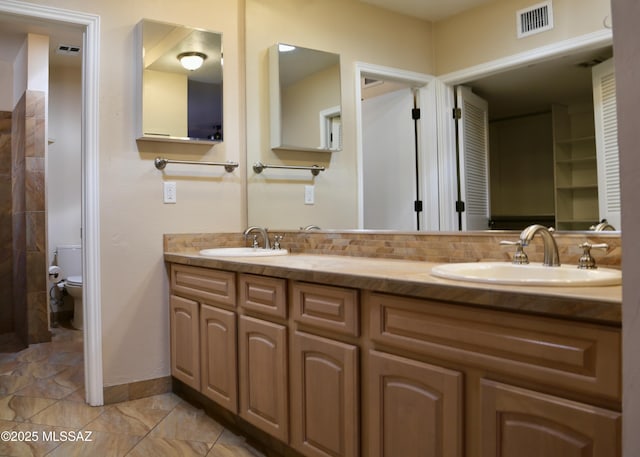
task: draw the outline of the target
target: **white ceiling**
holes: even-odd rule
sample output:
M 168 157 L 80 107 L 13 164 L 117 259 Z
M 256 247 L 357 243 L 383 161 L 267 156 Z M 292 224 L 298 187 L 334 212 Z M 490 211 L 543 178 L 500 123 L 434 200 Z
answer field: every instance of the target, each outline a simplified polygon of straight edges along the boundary
M 49 21 L 41 21 L 31 18 L 27 19 L 12 15 L 4 14 L 0 14 L 0 60 L 10 61 L 14 60 L 23 42 L 26 33 L 32 33 L 46 35 L 50 36 L 50 60 L 51 64 L 61 66 L 79 66 L 81 62 L 81 57 L 68 55 L 58 54 L 56 51 L 59 45 L 66 45 L 82 47 L 83 37 L 82 29 L 70 25 L 60 24 Z

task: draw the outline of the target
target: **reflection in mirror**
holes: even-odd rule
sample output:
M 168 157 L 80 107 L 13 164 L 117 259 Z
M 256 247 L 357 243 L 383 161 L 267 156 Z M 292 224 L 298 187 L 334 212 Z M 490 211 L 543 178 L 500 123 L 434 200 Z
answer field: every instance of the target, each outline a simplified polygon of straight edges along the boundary
M 158 22 L 145 19 L 138 24 L 141 47 L 141 104 L 140 125 L 138 135 L 139 139 L 150 139 L 162 141 L 174 141 L 195 140 L 217 142 L 222 141 L 223 136 L 222 83 L 222 39 L 221 34 L 168 23 Z
M 573 54 L 469 81 L 463 84 L 488 103 L 490 227 L 494 229 L 521 229 L 533 223 L 552 226 L 559 230 L 587 230 L 605 219 L 616 228 L 620 228 L 619 175 L 617 167 L 617 146 L 615 151 L 598 141 L 600 137 L 615 138 L 616 134 L 603 119 L 602 106 L 609 104 L 615 113 L 615 93 L 607 94 L 601 75 L 614 80 L 611 45 L 599 48 L 575 51 Z M 609 98 L 603 101 L 601 94 Z
M 367 227 L 360 215 L 363 206 L 364 156 L 362 129 L 372 127 L 358 124 L 358 95 L 352 69 L 358 62 L 422 74 L 434 74 L 435 83 L 427 86 L 430 96 L 422 107 L 442 108 L 433 130 L 420 130 L 420 137 L 437 138 L 437 145 L 426 152 L 436 151 L 436 166 L 423 167 L 422 182 L 437 182 L 437 192 L 422 193 L 423 202 L 438 201 L 438 211 L 421 226 L 433 230 L 458 230 L 464 213 L 455 213 L 457 199 L 456 147 L 451 119 L 454 85 L 466 85 L 488 102 L 491 125 L 488 137 L 490 144 L 489 175 L 489 210 L 482 213 L 484 219 L 478 229 L 497 229 L 521 230 L 530 223 L 539 222 L 564 230 L 587 230 L 605 217 L 615 228 L 621 228 L 612 218 L 594 211 L 596 190 L 593 169 L 593 145 L 597 140 L 595 123 L 587 133 L 586 121 L 594 119 L 592 72 L 586 51 L 598 51 L 597 59 L 610 57 L 610 40 L 594 21 L 593 28 L 597 33 L 579 36 L 569 33 L 568 40 L 558 40 L 555 32 L 536 37 L 544 46 L 536 48 L 535 42 L 511 44 L 511 20 L 508 31 L 499 23 L 490 35 L 506 44 L 483 53 L 466 54 L 475 48 L 440 47 L 450 53 L 433 54 L 419 46 L 431 40 L 404 41 L 411 24 L 396 17 L 366 9 L 365 2 L 349 2 L 341 12 L 341 21 L 332 30 L 315 26 L 315 22 L 332 23 L 319 12 L 329 0 L 309 0 L 305 3 L 315 14 L 296 13 L 290 0 L 266 2 L 250 0 L 247 4 L 247 93 L 248 119 L 247 152 L 250 164 L 267 157 L 278 162 L 307 160 L 311 165 L 316 158 L 290 151 L 264 152 L 268 146 L 267 98 L 275 92 L 266 90 L 264 50 L 276 42 L 303 42 L 312 47 L 339 52 L 343 71 L 342 98 L 343 153 L 327 155 L 328 172 L 313 182 L 295 182 L 287 178 L 269 180 L 248 173 L 248 224 L 292 229 L 314 223 L 326 230 Z M 564 106 L 571 112 L 575 128 L 558 141 L 553 138 L 553 112 Z M 472 22 L 455 20 L 434 27 L 465 37 L 463 28 Z M 304 205 L 302 186 L 315 185 L 315 204 Z M 271 146 L 282 146 L 286 141 L 279 125 L 271 137 Z M 590 156 L 582 160 L 580 148 L 587 140 L 590 144 Z M 552 72 L 549 66 L 564 63 L 570 73 L 559 75 L 560 66 Z M 562 158 L 560 148 L 570 149 L 575 157 Z M 575 98 L 563 90 L 567 87 L 573 91 L 579 87 L 581 91 Z M 564 182 L 554 180 L 555 171 L 563 173 Z M 389 156 L 396 154 L 395 148 L 386 148 Z M 414 180 L 412 169 L 404 181 Z M 501 106 L 504 102 L 512 103 L 508 111 Z M 555 132 L 564 134 L 558 121 Z M 544 135 L 529 135 L 544 128 Z M 461 200 L 468 206 L 471 202 L 466 197 Z M 561 77 L 569 86 L 560 85 Z M 471 12 L 466 18 L 477 19 Z M 533 108 L 528 101 L 538 102 Z M 407 203 L 412 208 L 414 199 Z
M 337 151 L 341 149 L 341 109 L 340 86 L 340 56 L 336 54 L 284 44 L 275 44 L 269 51 L 270 83 L 271 148 L 276 149 L 324 151 Z

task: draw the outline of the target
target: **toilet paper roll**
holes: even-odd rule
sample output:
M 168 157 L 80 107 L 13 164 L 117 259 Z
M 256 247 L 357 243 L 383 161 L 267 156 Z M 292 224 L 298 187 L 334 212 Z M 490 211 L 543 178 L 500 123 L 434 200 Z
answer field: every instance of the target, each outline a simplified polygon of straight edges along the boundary
M 58 281 L 62 279 L 61 274 L 61 270 L 59 266 L 53 265 L 49 267 L 49 279 L 54 282 Z

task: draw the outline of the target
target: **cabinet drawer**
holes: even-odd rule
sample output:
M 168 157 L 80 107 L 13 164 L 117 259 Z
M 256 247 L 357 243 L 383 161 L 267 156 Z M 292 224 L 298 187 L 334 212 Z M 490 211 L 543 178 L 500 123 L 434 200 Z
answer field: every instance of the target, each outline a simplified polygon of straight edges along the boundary
M 621 345 L 619 329 L 521 314 L 465 307 L 459 305 L 374 293 L 366 294 L 365 305 L 369 308 L 371 337 L 373 341 L 441 359 L 478 367 L 485 370 L 571 391 L 577 391 L 608 399 L 621 400 Z
M 299 282 L 293 282 L 291 286 L 291 295 L 294 318 L 297 322 L 351 336 L 359 336 L 359 309 L 358 290 Z
M 286 296 L 286 280 L 279 278 L 261 276 L 246 274 L 239 274 L 239 303 L 244 309 L 251 310 L 267 315 L 286 319 L 287 315 Z
M 207 302 L 220 304 L 235 307 L 236 303 L 235 273 L 231 272 L 175 264 L 171 266 L 171 285 L 172 293 L 189 296 Z

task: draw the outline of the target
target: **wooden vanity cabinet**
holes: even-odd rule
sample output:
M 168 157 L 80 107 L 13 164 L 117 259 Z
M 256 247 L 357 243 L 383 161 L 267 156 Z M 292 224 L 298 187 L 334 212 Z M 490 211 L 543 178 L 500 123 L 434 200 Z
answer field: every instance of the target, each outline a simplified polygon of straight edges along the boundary
M 238 412 L 237 375 L 237 355 L 236 314 L 232 311 L 236 305 L 236 274 L 232 272 L 172 264 L 170 276 L 171 296 L 170 301 L 171 319 L 170 328 L 171 350 L 171 372 L 173 376 L 234 413 Z
M 239 305 L 238 342 L 240 404 L 239 415 L 253 425 L 286 443 L 289 439 L 289 430 L 288 333 L 286 323 L 287 312 L 286 289 L 285 279 L 246 274 L 240 274 L 238 279 L 240 294 Z
M 620 328 L 581 322 L 444 302 L 271 277 L 173 264 L 171 268 L 171 375 L 307 457 L 541 457 L 619 457 L 621 453 L 621 338 Z
M 348 341 L 359 335 L 359 295 L 357 290 L 353 289 L 292 281 L 290 285 L 290 295 L 293 318 L 297 328 L 291 337 L 291 445 L 303 455 L 311 457 L 356 457 L 360 455 L 360 402 L 359 347 Z
M 453 456 L 508 457 L 565 457 L 569 456 L 614 457 L 620 455 L 620 413 L 597 405 L 620 404 L 621 369 L 619 329 L 584 323 L 470 307 L 428 300 L 367 292 L 364 302 L 369 315 L 369 335 L 374 347 L 369 356 L 368 385 L 368 443 L 370 456 L 418 455 Z M 409 439 L 423 447 L 423 453 L 402 446 Z M 437 365 L 424 362 L 437 359 Z M 401 357 L 392 353 L 409 354 Z

